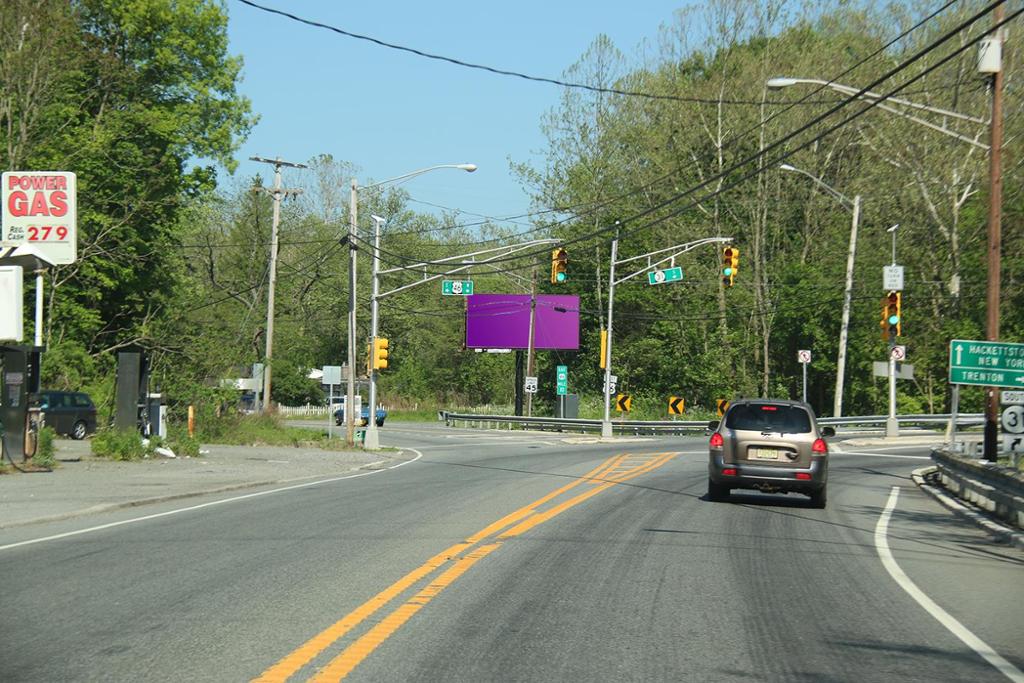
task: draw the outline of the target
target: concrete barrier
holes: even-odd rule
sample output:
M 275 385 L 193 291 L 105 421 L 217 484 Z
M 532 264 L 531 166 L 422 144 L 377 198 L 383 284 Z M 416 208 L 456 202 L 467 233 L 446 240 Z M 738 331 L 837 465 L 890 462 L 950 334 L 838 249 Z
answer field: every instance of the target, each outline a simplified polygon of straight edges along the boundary
M 945 489 L 958 498 L 968 502 L 997 518 L 1019 529 L 1024 529 L 1024 474 L 1013 468 L 992 464 L 945 450 L 933 450 L 931 456 L 938 469 L 938 480 Z

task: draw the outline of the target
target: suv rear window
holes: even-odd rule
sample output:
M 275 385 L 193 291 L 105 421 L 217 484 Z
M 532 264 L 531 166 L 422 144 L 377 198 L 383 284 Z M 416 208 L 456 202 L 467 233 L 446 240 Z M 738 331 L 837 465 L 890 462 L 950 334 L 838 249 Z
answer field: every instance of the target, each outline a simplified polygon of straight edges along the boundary
M 808 413 L 804 410 L 795 406 L 764 404 L 742 404 L 733 406 L 727 414 L 725 426 L 730 429 L 769 432 L 796 433 L 811 433 L 811 422 Z

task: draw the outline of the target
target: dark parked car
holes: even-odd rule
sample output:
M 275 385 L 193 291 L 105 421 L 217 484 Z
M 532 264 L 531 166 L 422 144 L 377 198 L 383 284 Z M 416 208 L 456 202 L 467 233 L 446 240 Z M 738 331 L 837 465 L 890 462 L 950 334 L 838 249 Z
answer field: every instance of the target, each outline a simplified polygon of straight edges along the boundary
M 740 399 L 731 403 L 722 421 L 712 421 L 708 427 L 713 431 L 709 444 L 709 469 L 708 500 L 723 500 L 732 489 L 756 489 L 766 492 L 796 492 L 808 495 L 814 507 L 824 508 L 827 502 L 828 448 L 825 438 L 835 435 L 833 427 L 819 429 L 813 410 L 808 404 L 796 401 L 761 399 Z
M 45 421 L 45 425 L 51 427 L 59 434 L 67 435 L 79 440 L 96 431 L 96 408 L 88 394 L 80 392 L 73 392 L 45 390 L 39 393 L 39 405 Z

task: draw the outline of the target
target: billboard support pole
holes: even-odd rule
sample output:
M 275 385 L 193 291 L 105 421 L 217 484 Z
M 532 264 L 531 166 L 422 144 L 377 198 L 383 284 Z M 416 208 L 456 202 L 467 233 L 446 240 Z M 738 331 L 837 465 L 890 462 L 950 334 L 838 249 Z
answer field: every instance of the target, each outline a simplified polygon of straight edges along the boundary
M 534 340 L 536 308 L 536 266 L 532 267 L 531 284 L 530 316 L 528 337 L 527 360 L 527 376 L 534 377 Z M 527 417 L 532 417 L 532 401 L 533 393 L 527 393 L 526 398 L 526 411 Z

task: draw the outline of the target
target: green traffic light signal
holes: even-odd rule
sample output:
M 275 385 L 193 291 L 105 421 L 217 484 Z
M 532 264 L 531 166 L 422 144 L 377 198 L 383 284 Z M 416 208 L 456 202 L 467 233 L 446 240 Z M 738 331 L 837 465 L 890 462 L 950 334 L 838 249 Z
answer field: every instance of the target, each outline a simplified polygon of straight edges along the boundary
M 733 272 L 731 267 L 727 267 L 723 269 L 723 275 L 727 277 L 732 275 L 732 271 Z
M 556 276 L 557 281 L 560 282 L 564 282 L 566 279 L 566 274 L 563 272 L 558 272 Z

